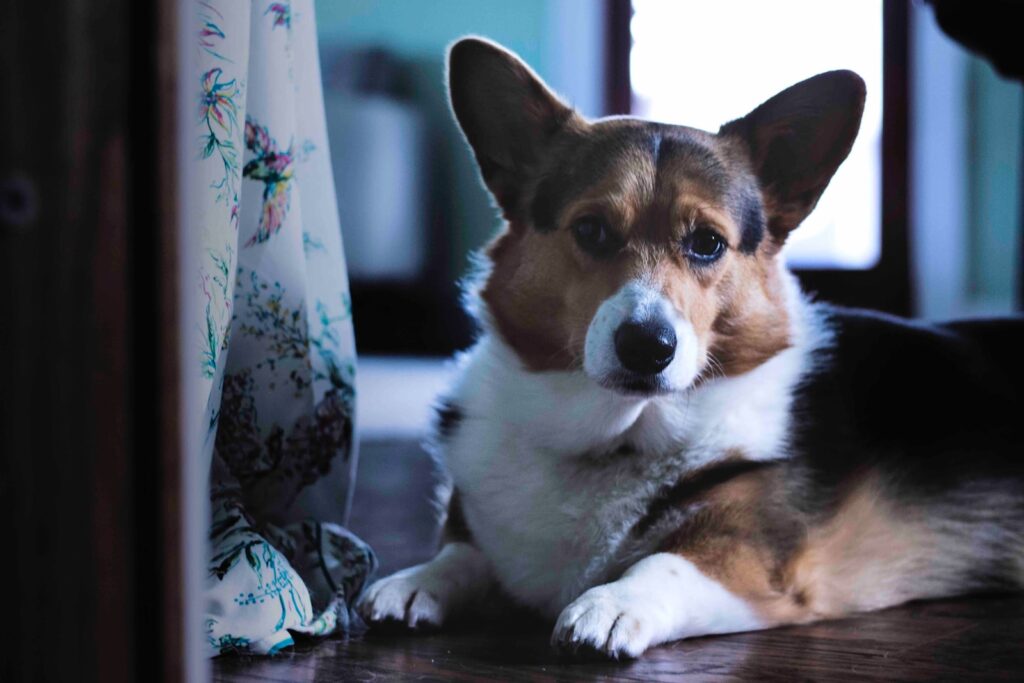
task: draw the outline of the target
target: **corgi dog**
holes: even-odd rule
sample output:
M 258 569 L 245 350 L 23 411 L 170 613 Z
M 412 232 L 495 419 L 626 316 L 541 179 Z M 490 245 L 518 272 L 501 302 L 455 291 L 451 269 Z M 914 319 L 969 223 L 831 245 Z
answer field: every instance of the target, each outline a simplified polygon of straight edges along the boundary
M 630 659 L 661 643 L 694 636 L 765 629 L 979 590 L 1019 588 L 1024 580 L 1024 319 L 929 324 L 811 302 L 782 264 L 781 249 L 821 196 L 857 136 L 866 95 L 863 80 L 848 70 L 820 74 L 785 90 L 715 133 L 624 117 L 587 120 L 564 103 L 516 55 L 484 39 L 466 38 L 452 45 L 447 62 L 451 107 L 505 223 L 486 251 L 488 267 L 476 290 L 481 331 L 440 411 L 436 445 L 451 482 L 441 549 L 434 559 L 375 582 L 357 604 L 365 621 L 435 627 L 471 608 L 493 587 L 553 620 L 555 647 Z

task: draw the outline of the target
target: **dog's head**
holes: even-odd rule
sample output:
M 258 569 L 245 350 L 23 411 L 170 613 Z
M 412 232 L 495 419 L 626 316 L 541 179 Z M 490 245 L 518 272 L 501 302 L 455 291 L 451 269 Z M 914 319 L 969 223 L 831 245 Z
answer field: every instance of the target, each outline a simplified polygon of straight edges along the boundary
M 704 376 L 747 372 L 788 346 L 790 332 L 779 253 L 788 235 L 807 216 L 850 149 L 859 127 L 865 95 L 863 80 L 849 71 L 828 72 L 791 87 L 715 133 L 621 117 L 587 121 L 565 104 L 515 55 L 486 40 L 470 38 L 457 42 L 449 52 L 449 84 L 452 109 L 474 153 L 484 179 L 508 224 L 486 251 L 493 264 L 480 294 L 496 330 L 531 370 L 583 369 L 596 383 L 621 392 L 648 395 L 684 390 Z

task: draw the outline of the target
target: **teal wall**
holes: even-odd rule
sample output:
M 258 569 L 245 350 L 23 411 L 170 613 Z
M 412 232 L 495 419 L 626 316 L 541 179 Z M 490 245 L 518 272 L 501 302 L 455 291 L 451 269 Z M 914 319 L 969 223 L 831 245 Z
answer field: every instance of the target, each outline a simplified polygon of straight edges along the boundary
M 383 46 L 409 63 L 414 71 L 412 86 L 414 100 L 427 118 L 427 128 L 433 141 L 431 152 L 432 164 L 444 177 L 435 179 L 431 189 L 435 210 L 443 213 L 451 229 L 448 256 L 448 278 L 455 280 L 465 267 L 465 254 L 483 244 L 498 224 L 490 199 L 481 187 L 469 154 L 448 113 L 443 74 L 444 53 L 447 45 L 460 36 L 469 33 L 485 35 L 504 43 L 528 59 L 539 60 L 543 23 L 543 0 L 528 0 L 524 2 L 499 2 L 464 0 L 320 0 L 316 5 L 320 49 L 327 63 L 333 51 Z
M 316 5 L 319 39 L 322 46 L 342 44 L 351 48 L 384 44 L 401 56 L 416 59 L 439 59 L 446 45 L 460 36 L 471 33 L 485 35 L 501 42 L 521 55 L 537 68 L 542 69 L 545 21 L 547 6 L 545 0 L 358 0 L 319 0 Z
M 592 0 L 316 0 L 316 18 L 325 79 L 329 81 L 331 55 L 338 51 L 382 46 L 407 62 L 413 70 L 412 97 L 425 116 L 432 139 L 432 190 L 437 211 L 450 223 L 449 276 L 453 280 L 465 273 L 468 253 L 483 246 L 501 224 L 490 198 L 482 186 L 470 154 L 448 110 L 444 80 L 444 57 L 447 46 L 462 35 L 473 34 L 493 39 L 518 53 L 553 87 L 586 114 L 600 115 L 603 102 L 603 2 Z
M 970 187 L 969 210 L 969 294 L 981 310 L 990 309 L 997 312 L 1008 308 L 1015 300 L 1021 253 L 1020 207 L 1022 130 L 1024 126 L 1024 92 L 1020 83 L 1000 78 L 986 61 L 972 57 L 968 69 L 968 170 Z
M 928 5 L 916 4 L 911 7 L 912 86 L 910 120 L 911 143 L 910 222 L 911 250 L 916 314 L 934 320 L 1010 313 L 1023 302 L 1017 300 L 1020 272 L 1020 203 L 1022 132 L 1024 121 L 1022 84 L 999 77 L 987 62 L 971 53 L 940 30 Z

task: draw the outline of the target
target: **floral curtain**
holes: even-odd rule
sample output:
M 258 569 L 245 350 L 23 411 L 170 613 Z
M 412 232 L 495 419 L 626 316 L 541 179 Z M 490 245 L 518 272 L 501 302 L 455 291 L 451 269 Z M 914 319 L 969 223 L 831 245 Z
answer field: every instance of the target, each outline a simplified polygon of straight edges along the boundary
M 199 272 L 195 275 L 202 308 L 195 312 L 191 365 L 201 377 L 194 405 L 205 406 L 203 455 L 210 471 L 211 526 L 204 626 L 211 656 L 233 650 L 268 655 L 292 644 L 292 634 L 321 635 L 348 628 L 349 608 L 376 566 L 372 550 L 343 527 L 350 501 L 355 462 L 354 437 L 355 356 L 350 303 L 325 125 L 312 0 L 284 2 L 225 0 L 194 1 L 196 49 L 194 162 L 188 176 L 188 221 L 200 235 Z

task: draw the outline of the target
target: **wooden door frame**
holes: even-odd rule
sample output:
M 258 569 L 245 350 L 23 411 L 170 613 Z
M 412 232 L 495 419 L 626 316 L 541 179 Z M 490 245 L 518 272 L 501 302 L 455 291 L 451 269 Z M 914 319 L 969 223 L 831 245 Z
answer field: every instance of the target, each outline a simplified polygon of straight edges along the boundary
M 0 344 L 4 404 L 0 430 L 0 503 L 13 538 L 8 547 L 12 595 L 0 672 L 0 680 L 173 681 L 183 678 L 180 380 L 178 335 L 177 78 L 178 3 L 173 0 L 54 0 L 11 4 L 0 27 L 0 52 L 6 66 L 0 78 L 0 134 L 3 140 L 0 162 L 0 284 L 9 297 Z

